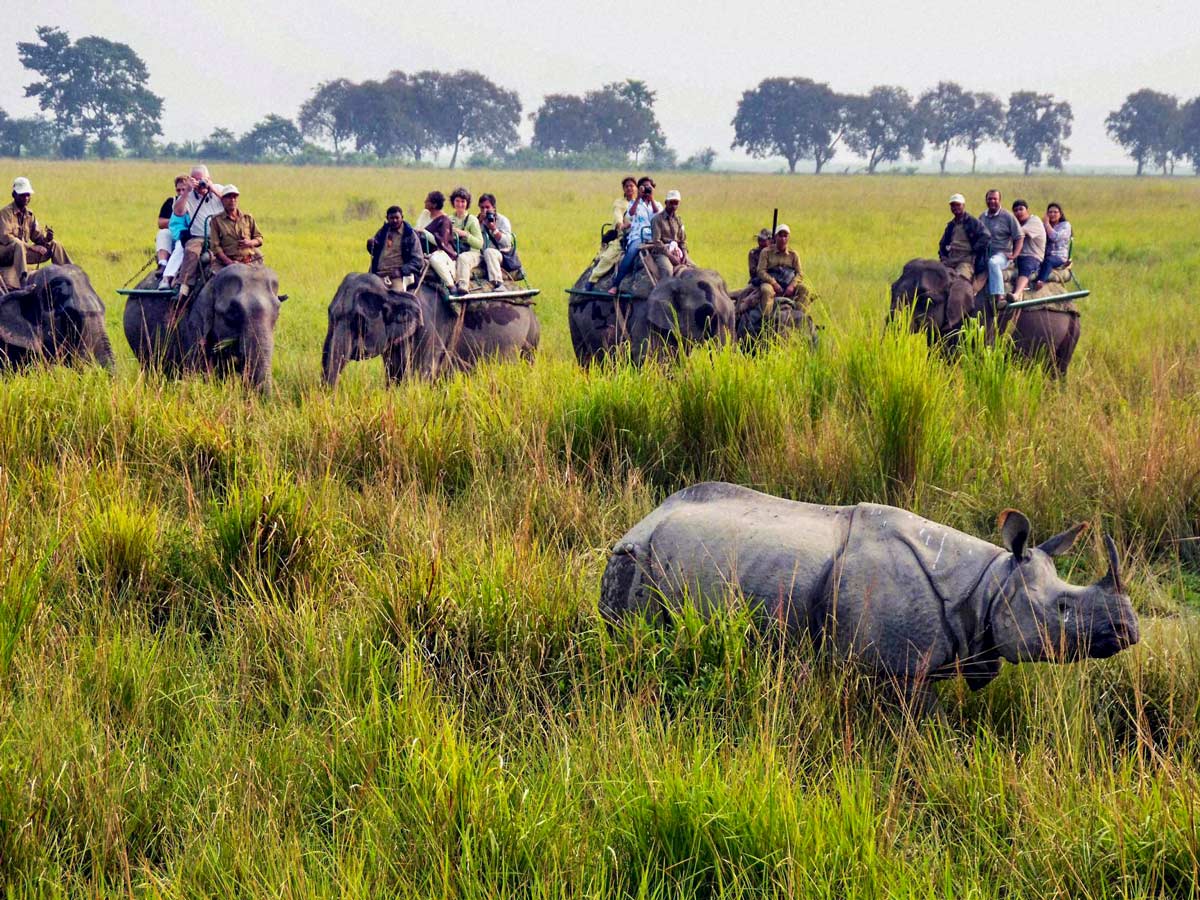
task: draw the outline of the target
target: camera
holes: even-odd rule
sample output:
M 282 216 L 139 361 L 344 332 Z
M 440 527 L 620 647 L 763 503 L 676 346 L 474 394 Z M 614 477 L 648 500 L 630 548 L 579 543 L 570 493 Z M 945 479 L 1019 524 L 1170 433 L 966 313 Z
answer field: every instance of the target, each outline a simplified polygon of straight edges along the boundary
M 206 180 L 202 179 L 197 182 L 197 187 L 202 189 L 207 187 L 210 185 Z
M 496 211 L 488 211 L 483 215 L 483 220 L 489 224 L 494 224 L 497 220 L 498 217 Z

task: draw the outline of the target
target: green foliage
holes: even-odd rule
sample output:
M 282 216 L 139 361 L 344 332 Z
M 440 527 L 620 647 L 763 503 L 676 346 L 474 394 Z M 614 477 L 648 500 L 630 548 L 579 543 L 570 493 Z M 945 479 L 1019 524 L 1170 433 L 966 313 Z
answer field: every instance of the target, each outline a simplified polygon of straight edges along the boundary
M 1070 152 L 1064 141 L 1071 136 L 1073 115 L 1070 104 L 1065 101 L 1055 101 L 1052 94 L 1041 94 L 1030 91 L 1017 91 L 1010 95 L 1004 130 L 1005 141 L 1013 153 L 1024 165 L 1024 173 L 1028 176 L 1030 169 L 1044 165 L 1061 170 Z

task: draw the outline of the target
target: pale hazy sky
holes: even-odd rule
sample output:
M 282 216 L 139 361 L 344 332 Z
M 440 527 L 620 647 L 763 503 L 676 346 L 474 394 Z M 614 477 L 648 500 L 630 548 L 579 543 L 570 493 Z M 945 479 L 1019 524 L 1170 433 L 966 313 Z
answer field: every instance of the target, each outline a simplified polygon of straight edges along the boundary
M 669 142 L 683 157 L 708 144 L 731 162 L 732 118 L 742 92 L 769 76 L 809 76 L 843 92 L 863 92 L 878 84 L 898 84 L 914 95 L 944 78 L 1006 98 L 1013 89 L 1049 91 L 1073 104 L 1075 119 L 1070 165 L 1113 165 L 1126 160 L 1104 134 L 1103 119 L 1128 93 L 1145 86 L 1185 98 L 1200 95 L 1200 4 L 1195 0 L 1077 0 L 890 4 L 877 0 L 777 3 L 733 3 L 716 0 L 664 3 L 617 0 L 468 0 L 464 2 L 253 0 L 234 2 L 159 0 L 41 0 L 6 18 L 0 50 L 0 107 L 13 115 L 29 115 L 37 108 L 22 96 L 30 75 L 18 63 L 15 42 L 35 39 L 36 25 L 64 27 L 73 39 L 92 33 L 130 44 L 149 65 L 152 89 L 163 98 L 166 139 L 202 138 L 217 125 L 243 131 L 270 111 L 292 116 L 318 82 L 337 77 L 378 78 L 393 70 L 473 68 L 520 94 L 526 118 L 548 92 L 578 93 L 626 77 L 643 78 L 658 94 L 657 112 Z M 983 149 L 980 160 L 1011 165 L 1011 157 L 1001 145 Z M 831 168 L 857 164 L 843 152 Z

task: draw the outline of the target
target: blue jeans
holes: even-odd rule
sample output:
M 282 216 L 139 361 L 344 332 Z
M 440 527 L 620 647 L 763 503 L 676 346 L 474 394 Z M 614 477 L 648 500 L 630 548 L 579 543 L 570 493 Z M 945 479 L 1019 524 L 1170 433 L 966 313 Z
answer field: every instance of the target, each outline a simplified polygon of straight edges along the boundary
M 1055 257 L 1047 255 L 1044 259 L 1038 272 L 1037 277 L 1037 282 L 1045 282 L 1049 277 L 1053 269 L 1060 267 L 1066 264 L 1067 260 L 1060 257 Z
M 629 275 L 631 271 L 638 261 L 638 254 L 641 247 L 641 242 L 629 241 L 619 265 L 612 283 L 613 288 L 618 289 L 624 278 Z
M 998 252 L 989 256 L 987 264 L 988 270 L 988 293 L 994 296 L 1005 294 L 1003 273 L 1011 264 L 1006 252 Z

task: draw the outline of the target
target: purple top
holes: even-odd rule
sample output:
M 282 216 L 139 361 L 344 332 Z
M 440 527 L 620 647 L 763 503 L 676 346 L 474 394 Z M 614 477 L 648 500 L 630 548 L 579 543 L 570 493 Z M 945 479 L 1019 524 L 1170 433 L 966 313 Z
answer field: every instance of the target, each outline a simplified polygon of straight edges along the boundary
M 1066 261 L 1069 257 L 1070 245 L 1072 237 L 1072 229 L 1069 221 L 1060 221 L 1056 227 L 1050 226 L 1048 222 L 1044 223 L 1046 234 L 1046 257 L 1054 257 Z

